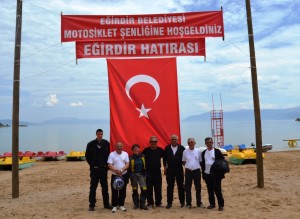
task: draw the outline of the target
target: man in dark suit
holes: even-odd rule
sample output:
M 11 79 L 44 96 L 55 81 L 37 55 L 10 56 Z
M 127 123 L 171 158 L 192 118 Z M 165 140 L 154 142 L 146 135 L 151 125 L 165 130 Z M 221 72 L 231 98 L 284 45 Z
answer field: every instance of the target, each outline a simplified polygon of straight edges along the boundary
M 103 202 L 104 208 L 109 209 L 113 209 L 109 203 L 108 185 L 107 178 L 107 174 L 108 170 L 107 163 L 108 157 L 110 153 L 110 144 L 107 140 L 103 139 L 103 129 L 96 129 L 96 139 L 91 141 L 87 144 L 85 156 L 88 163 L 90 167 L 90 180 L 89 207 L 89 211 L 94 211 L 95 206 L 96 202 L 96 191 L 98 186 L 99 180 L 101 185 L 102 191 Z
M 223 155 L 219 149 L 213 147 L 213 141 L 211 137 L 207 137 L 206 139 L 205 137 L 205 143 L 207 147 L 208 148 L 204 150 L 201 155 L 202 157 L 201 166 L 203 177 L 206 183 L 208 192 L 209 200 L 210 205 L 206 208 L 208 209 L 212 209 L 216 207 L 215 200 L 215 195 L 216 195 L 219 207 L 218 209 L 219 211 L 223 211 L 224 207 L 224 201 L 222 193 L 221 182 L 224 177 L 225 172 L 222 172 L 215 170 L 213 165 L 216 160 L 224 159 Z
M 183 165 L 182 160 L 183 151 L 185 150 L 185 147 L 179 144 L 178 143 L 178 136 L 176 135 L 172 135 L 171 138 L 171 144 L 167 145 L 165 148 L 163 161 L 165 169 L 164 170 L 164 174 L 166 175 L 167 187 L 167 204 L 166 208 L 168 209 L 172 207 L 174 189 L 175 179 L 177 186 L 178 190 L 178 194 L 181 207 L 184 207 L 185 203 L 184 181 Z

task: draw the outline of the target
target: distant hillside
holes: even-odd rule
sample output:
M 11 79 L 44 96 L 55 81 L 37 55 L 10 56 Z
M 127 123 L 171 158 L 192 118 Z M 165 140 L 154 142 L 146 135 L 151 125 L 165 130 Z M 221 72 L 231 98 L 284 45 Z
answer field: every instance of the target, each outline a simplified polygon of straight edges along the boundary
M 98 119 L 87 119 L 69 118 L 54 118 L 56 119 L 47 120 L 37 124 L 89 124 L 102 123 L 106 123 L 110 122 L 108 120 Z
M 300 107 L 293 107 L 295 108 L 281 109 L 262 109 L 261 112 L 261 119 L 264 120 L 294 120 L 299 117 L 300 117 Z M 252 109 L 250 110 L 243 110 L 231 111 L 229 112 L 223 111 L 223 116 L 224 120 L 254 120 L 254 110 Z M 210 111 L 199 115 L 196 115 L 185 118 L 182 122 L 192 122 L 205 121 L 210 120 Z
M 57 118 L 49 120 L 44 121 L 39 123 L 34 123 L 22 121 L 19 122 L 20 126 L 38 125 L 42 125 L 61 124 L 93 124 L 102 123 L 106 123 L 110 122 L 108 120 L 94 119 L 84 119 L 72 118 L 68 117 L 70 118 Z M 12 120 L 0 120 L 0 123 L 4 124 L 2 125 L 7 125 L 11 126 L 12 122 Z
M 6 120 L 0 120 L 0 123 L 5 126 L 8 126 L 6 125 L 11 126 L 12 126 L 12 120 L 4 119 Z M 22 126 L 34 125 L 34 123 L 32 123 L 24 121 L 19 121 L 19 125 Z
M 295 108 L 281 109 L 261 109 L 261 120 L 296 120 L 296 118 L 300 118 L 300 107 L 293 107 Z M 90 124 L 109 123 L 109 120 L 101 119 L 82 119 L 67 117 L 69 118 L 57 118 L 44 121 L 39 123 L 35 123 L 23 121 L 19 122 L 20 126 L 23 125 L 27 126 L 32 125 L 40 125 L 63 124 Z M 252 109 L 250 110 L 241 110 L 226 112 L 228 111 L 223 111 L 223 116 L 224 120 L 254 120 L 254 110 Z M 190 116 L 182 120 L 182 122 L 187 122 L 210 121 L 210 111 L 202 114 Z M 5 119 L 7 120 L 0 120 L 0 122 L 4 125 L 8 124 L 10 127 L 13 121 Z

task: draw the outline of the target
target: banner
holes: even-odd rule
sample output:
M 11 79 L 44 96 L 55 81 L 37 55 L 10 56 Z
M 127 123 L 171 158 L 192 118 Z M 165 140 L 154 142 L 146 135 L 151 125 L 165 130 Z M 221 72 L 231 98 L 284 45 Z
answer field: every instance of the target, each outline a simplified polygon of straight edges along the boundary
M 153 58 L 151 59 L 107 59 L 109 86 L 110 112 L 110 141 L 112 149 L 114 149 L 116 142 L 122 142 L 124 146 L 124 150 L 131 153 L 131 146 L 136 143 L 140 145 L 142 150 L 149 145 L 149 140 L 152 135 L 158 137 L 158 145 L 163 148 L 170 143 L 170 136 L 174 134 L 178 135 L 180 140 L 180 125 L 177 80 L 176 58 Z
M 76 59 L 87 58 L 119 57 L 130 57 L 153 56 L 205 56 L 205 38 L 193 39 L 183 39 L 179 41 L 166 39 L 166 40 L 133 40 L 121 42 L 115 41 L 108 41 L 86 42 L 76 42 Z
M 224 39 L 223 15 L 222 11 L 208 11 L 206 12 L 186 12 L 182 13 L 160 14 L 136 15 L 61 15 L 61 42 L 82 41 L 124 40 L 133 39 L 152 39 L 156 38 L 165 39 L 180 39 L 188 37 L 190 38 L 211 37 L 223 37 Z

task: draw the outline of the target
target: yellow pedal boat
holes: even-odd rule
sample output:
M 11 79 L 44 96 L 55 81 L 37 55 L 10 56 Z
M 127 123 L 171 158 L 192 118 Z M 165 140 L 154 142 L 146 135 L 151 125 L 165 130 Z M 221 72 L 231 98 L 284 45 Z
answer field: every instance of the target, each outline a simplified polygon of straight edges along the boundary
M 19 170 L 31 167 L 35 162 L 35 160 L 30 158 L 31 157 L 24 157 L 20 160 L 19 161 Z M 7 170 L 11 170 L 12 168 L 12 157 L 4 157 L 6 158 L 2 158 L 0 162 L 0 169 Z
M 254 149 L 255 148 L 245 148 L 243 149 L 232 149 L 228 157 L 229 162 L 233 164 L 239 165 L 247 163 L 251 163 L 255 164 L 256 162 L 256 153 Z M 265 154 L 263 152 L 263 158 L 265 158 Z
M 66 157 L 66 161 L 84 161 L 86 160 L 85 156 L 85 152 L 79 151 L 71 151 L 70 153 L 65 156 Z

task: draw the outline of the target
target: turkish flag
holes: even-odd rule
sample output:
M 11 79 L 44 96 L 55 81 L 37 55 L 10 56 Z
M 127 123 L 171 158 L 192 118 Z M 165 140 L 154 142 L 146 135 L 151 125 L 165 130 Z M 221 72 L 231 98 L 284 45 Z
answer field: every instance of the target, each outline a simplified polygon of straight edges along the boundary
M 142 150 L 149 145 L 149 140 L 152 135 L 158 137 L 158 146 L 163 148 L 170 143 L 170 138 L 172 134 L 178 135 L 180 143 L 180 120 L 179 115 L 178 92 L 177 79 L 176 58 L 154 58 L 150 59 L 107 59 L 109 86 L 110 112 L 110 139 L 112 150 L 117 142 L 122 142 L 124 150 L 131 154 L 131 146 L 136 143 L 139 144 Z

